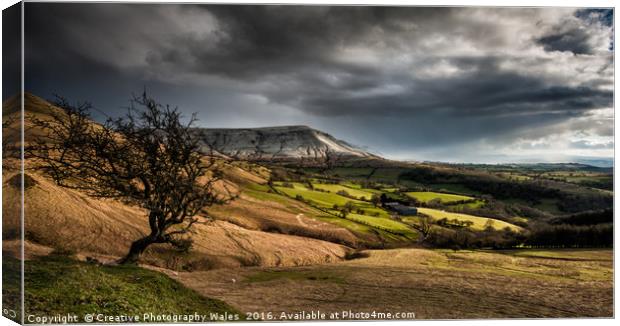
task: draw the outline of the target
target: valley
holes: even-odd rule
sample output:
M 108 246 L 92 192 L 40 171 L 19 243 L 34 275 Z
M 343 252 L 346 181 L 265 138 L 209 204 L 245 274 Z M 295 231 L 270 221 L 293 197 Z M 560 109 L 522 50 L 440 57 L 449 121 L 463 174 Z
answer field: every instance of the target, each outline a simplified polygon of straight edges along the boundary
M 311 308 L 327 312 L 347 310 L 363 312 L 386 308 L 382 312 L 414 312 L 417 319 L 568 317 L 599 317 L 612 315 L 613 267 L 613 189 L 608 186 L 613 177 L 611 169 L 576 164 L 538 165 L 462 165 L 428 162 L 398 162 L 380 158 L 306 126 L 237 131 L 231 130 L 200 131 L 208 149 L 203 149 L 221 173 L 214 191 L 233 195 L 233 200 L 207 207 L 199 212 L 200 221 L 185 238 L 189 244 L 184 250 L 165 244 L 154 244 L 145 251 L 136 270 L 129 271 L 116 264 L 134 240 L 148 233 L 148 214 L 142 207 L 118 200 L 92 197 L 79 190 L 58 186 L 28 158 L 24 176 L 25 220 L 25 266 L 43 273 L 83 271 L 91 277 L 104 277 L 113 286 L 126 286 L 133 296 L 137 280 L 128 279 L 126 274 L 145 272 L 148 277 L 165 274 L 159 285 L 180 290 L 187 301 L 198 296 L 221 312 L 293 313 Z M 19 216 L 20 175 L 18 159 L 7 154 L 3 159 L 3 254 L 19 258 L 21 234 Z M 46 301 L 54 291 L 40 279 L 33 279 L 33 290 L 27 294 L 26 310 L 64 313 L 68 304 Z M 56 107 L 32 94 L 25 94 L 26 143 L 40 135 L 29 119 L 46 119 Z M 74 299 L 97 308 L 102 297 L 115 303 L 109 313 L 135 312 L 150 306 L 148 300 L 121 304 L 122 298 L 109 296 L 109 287 L 99 287 L 93 295 Z M 4 138 L 15 141 L 20 138 L 15 120 L 3 129 Z M 3 119 L 18 113 L 16 100 L 4 102 Z M 85 276 L 84 282 L 95 282 Z

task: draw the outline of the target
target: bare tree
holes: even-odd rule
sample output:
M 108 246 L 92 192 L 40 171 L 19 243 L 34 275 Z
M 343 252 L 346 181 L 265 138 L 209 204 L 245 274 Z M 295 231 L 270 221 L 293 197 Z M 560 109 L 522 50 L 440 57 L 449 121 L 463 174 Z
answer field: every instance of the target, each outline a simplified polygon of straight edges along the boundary
M 51 110 L 51 119 L 33 119 L 33 123 L 45 133 L 26 149 L 28 157 L 39 163 L 37 167 L 53 178 L 60 186 L 79 190 L 91 196 L 113 198 L 140 205 L 148 211 L 149 234 L 133 242 L 126 256 L 122 259 L 120 263 L 135 263 L 148 246 L 155 243 L 166 243 L 179 247 L 187 244 L 187 239 L 182 236 L 189 233 L 192 225 L 199 222 L 198 214 L 208 206 L 231 199 L 229 195 L 218 195 L 214 190 L 214 184 L 222 178 L 214 158 L 200 153 L 196 138 L 191 136 L 191 127 L 196 119 L 193 115 L 187 124 L 181 122 L 181 115 L 177 108 L 161 105 L 144 93 L 140 96 L 134 96 L 126 115 L 120 118 L 109 119 L 102 125 L 94 123 L 90 118 L 91 105 L 87 103 L 72 105 L 60 96 L 54 104 L 63 110 Z
M 2 122 L 2 128 L 3 132 L 2 141 L 2 146 L 3 158 L 14 157 L 19 157 L 19 147 L 15 144 L 20 140 L 11 138 L 12 126 L 15 122 L 19 120 L 20 116 L 17 114 L 12 114 L 4 115 L 3 113 Z

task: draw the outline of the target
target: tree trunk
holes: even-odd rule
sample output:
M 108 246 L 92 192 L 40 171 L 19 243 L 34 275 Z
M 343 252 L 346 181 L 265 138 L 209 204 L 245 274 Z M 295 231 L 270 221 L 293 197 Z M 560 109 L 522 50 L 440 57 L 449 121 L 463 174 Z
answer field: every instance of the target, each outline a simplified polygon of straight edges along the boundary
M 140 256 L 146 249 L 150 245 L 157 242 L 158 238 L 162 231 L 158 222 L 161 216 L 156 210 L 152 210 L 149 214 L 149 225 L 151 230 L 150 234 L 144 237 L 133 242 L 127 255 L 118 262 L 121 264 L 136 264 Z
M 120 264 L 136 264 L 140 256 L 145 250 L 151 244 L 155 243 L 155 237 L 149 235 L 133 242 L 128 253 L 124 258 L 119 261 Z

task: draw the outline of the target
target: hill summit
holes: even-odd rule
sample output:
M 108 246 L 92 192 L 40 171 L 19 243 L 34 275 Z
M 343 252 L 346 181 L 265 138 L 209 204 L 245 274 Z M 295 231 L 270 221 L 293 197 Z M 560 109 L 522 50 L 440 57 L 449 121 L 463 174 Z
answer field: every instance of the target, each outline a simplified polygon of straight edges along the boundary
M 303 125 L 296 125 L 292 126 L 285 126 L 256 128 L 222 129 L 195 129 L 196 135 L 200 140 L 205 151 L 212 150 L 236 158 L 254 160 L 271 160 L 278 161 L 296 159 L 323 160 L 330 156 L 347 159 L 379 158 L 374 155 L 336 138 L 329 134 Z

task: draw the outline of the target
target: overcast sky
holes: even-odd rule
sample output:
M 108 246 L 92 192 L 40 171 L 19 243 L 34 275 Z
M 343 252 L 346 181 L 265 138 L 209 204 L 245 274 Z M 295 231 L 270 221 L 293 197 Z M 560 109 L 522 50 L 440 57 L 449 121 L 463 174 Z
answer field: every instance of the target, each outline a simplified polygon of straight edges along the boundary
M 280 125 L 309 125 L 388 158 L 460 162 L 567 161 L 577 157 L 609 157 L 613 156 L 613 14 L 611 10 L 480 8 L 261 6 L 118 4 L 60 4 L 26 3 L 26 90 L 49 99 L 54 92 L 75 100 L 87 100 L 109 115 L 119 115 L 132 92 L 140 92 L 144 86 L 162 102 L 177 105 L 186 113 L 197 112 L 203 127 L 256 127 Z

